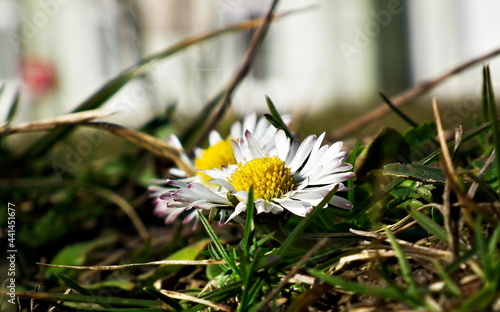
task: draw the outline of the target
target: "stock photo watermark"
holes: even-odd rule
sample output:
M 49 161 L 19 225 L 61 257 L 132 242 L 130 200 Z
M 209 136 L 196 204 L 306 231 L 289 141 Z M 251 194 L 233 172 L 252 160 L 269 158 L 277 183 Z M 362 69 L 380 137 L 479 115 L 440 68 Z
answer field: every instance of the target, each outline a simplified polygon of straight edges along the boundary
M 40 30 L 47 26 L 50 20 L 59 14 L 61 6 L 68 4 L 72 0 L 42 0 L 37 2 L 39 8 L 29 17 L 21 18 L 21 24 L 18 33 L 12 32 L 8 34 L 9 42 L 16 53 L 20 52 L 20 45 L 25 44 L 38 35 Z
M 7 213 L 7 235 L 6 260 L 8 265 L 6 266 L 7 270 L 6 274 L 7 278 L 4 282 L 7 292 L 7 302 L 10 304 L 16 304 L 16 258 L 17 254 L 16 237 L 16 210 L 15 204 L 8 202 L 6 211 Z
M 218 17 L 222 19 L 227 12 L 231 12 L 235 10 L 239 6 L 243 4 L 245 2 L 242 0 L 217 0 L 213 2 L 213 5 L 217 13 Z
M 379 35 L 383 28 L 387 27 L 390 23 L 393 16 L 403 12 L 403 7 L 400 0 L 392 0 L 387 3 L 387 8 L 376 11 L 372 11 L 370 14 L 370 20 L 361 28 L 356 26 L 354 36 L 351 42 L 343 42 L 339 45 L 346 60 L 350 63 L 354 55 L 359 55 L 363 49 L 369 46 L 375 37 Z

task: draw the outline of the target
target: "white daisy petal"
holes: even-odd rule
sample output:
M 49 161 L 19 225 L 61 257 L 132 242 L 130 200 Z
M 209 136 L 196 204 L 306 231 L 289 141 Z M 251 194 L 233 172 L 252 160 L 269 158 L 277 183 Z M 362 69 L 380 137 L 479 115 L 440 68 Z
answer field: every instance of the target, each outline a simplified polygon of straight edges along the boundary
M 346 199 L 336 195 L 335 194 L 329 202 L 331 205 L 345 209 L 351 209 L 353 206 L 351 202 Z
M 254 132 L 257 122 L 257 117 L 255 113 L 256 112 L 249 112 L 245 117 L 243 123 L 243 131 L 249 131 Z
M 226 189 L 226 190 L 230 192 L 234 192 L 235 191 L 233 186 L 228 182 L 224 179 L 222 179 L 216 178 L 218 179 L 214 179 L 210 180 L 210 182 L 221 186 Z
M 301 217 L 305 217 L 311 210 L 313 206 L 309 203 L 305 201 L 287 199 L 285 200 L 279 201 L 280 206 L 281 206 L 285 209 L 294 214 Z
M 302 166 L 309 155 L 314 144 L 316 140 L 316 138 L 314 135 L 310 135 L 301 143 L 291 161 L 288 165 L 292 170 L 292 172 L 295 172 Z
M 286 135 L 284 131 L 280 130 L 276 132 L 275 136 L 275 140 L 276 150 L 278 157 L 282 160 L 286 162 L 287 160 L 288 154 L 290 150 L 290 141 L 288 137 Z
M 245 211 L 246 211 L 246 204 L 245 202 L 241 202 L 237 204 L 234 211 L 225 222 L 226 223 L 228 222 L 238 215 Z
M 254 138 L 251 132 L 247 131 L 245 133 L 245 137 L 247 141 L 250 153 L 252 159 L 254 159 L 266 156 L 266 154 L 255 139 Z
M 243 133 L 243 128 L 242 130 L 241 122 L 240 121 L 236 121 L 231 127 L 230 131 L 230 135 L 233 139 L 241 137 Z

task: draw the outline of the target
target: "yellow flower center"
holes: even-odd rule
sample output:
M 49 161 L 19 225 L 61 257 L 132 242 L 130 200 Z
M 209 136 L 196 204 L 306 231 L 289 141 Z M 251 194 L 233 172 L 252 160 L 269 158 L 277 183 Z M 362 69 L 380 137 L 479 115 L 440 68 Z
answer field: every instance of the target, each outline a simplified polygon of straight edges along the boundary
M 231 164 L 237 164 L 232 150 L 231 140 L 228 138 L 217 143 L 205 149 L 199 157 L 195 158 L 194 163 L 196 169 L 207 170 L 216 169 L 220 169 L 227 166 Z M 201 177 L 204 181 L 208 181 L 212 178 L 202 172 L 198 172 L 197 175 Z
M 285 163 L 276 156 L 270 157 L 266 156 L 252 160 L 244 164 L 238 163 L 238 167 L 228 180 L 237 191 L 248 191 L 253 184 L 254 190 L 254 198 L 261 198 L 269 201 L 274 198 L 278 198 L 288 191 L 292 190 L 293 184 L 293 178 L 290 169 L 285 166 Z

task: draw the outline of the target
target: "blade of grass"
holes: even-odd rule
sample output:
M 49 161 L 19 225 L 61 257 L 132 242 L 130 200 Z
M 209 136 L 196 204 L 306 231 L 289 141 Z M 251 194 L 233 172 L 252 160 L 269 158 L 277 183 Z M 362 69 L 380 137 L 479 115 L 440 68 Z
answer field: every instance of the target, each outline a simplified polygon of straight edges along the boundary
M 230 257 L 229 255 L 218 238 L 216 234 L 210 225 L 206 217 L 200 212 L 198 214 L 205 229 L 214 243 L 215 247 L 218 252 L 230 267 L 233 271 L 233 272 L 237 274 L 239 273 L 239 269 L 235 262 L 234 257 Z
M 416 128 L 417 126 L 418 128 L 418 123 L 416 122 L 403 112 L 396 106 L 393 103 L 384 93 L 380 92 L 379 93 L 380 95 L 384 101 L 389 107 L 391 109 L 400 117 L 405 121 L 411 126 Z
M 495 100 L 494 90 L 492 85 L 491 76 L 490 72 L 489 65 L 486 65 L 484 69 L 484 75 L 486 76 L 487 96 L 487 102 L 490 119 L 492 126 L 491 130 L 492 130 L 493 145 L 494 145 L 496 151 L 500 151 L 500 135 L 498 123 L 498 117 Z M 500 177 L 500 157 L 496 157 L 497 176 Z M 498 192 L 500 189 L 500 185 L 499 183 L 497 190 Z
M 151 287 L 145 287 L 142 289 L 157 299 L 163 302 L 174 309 L 176 311 L 183 311 L 183 307 L 175 300 L 164 294 L 159 290 L 155 288 Z
M 299 223 L 294 229 L 288 236 L 279 248 L 277 254 L 278 257 L 283 257 L 286 252 L 290 247 L 297 239 L 305 229 L 310 223 L 325 206 L 335 194 L 338 188 L 338 185 L 333 188 L 317 206 L 313 208 L 313 210 L 303 219 Z
M 274 126 L 278 129 L 282 129 L 285 133 L 287 137 L 293 140 L 294 136 L 286 125 L 271 99 L 266 95 L 266 101 L 270 114 L 266 114 L 264 115 L 267 120 Z
M 435 267 L 438 274 L 442 279 L 445 284 L 445 285 L 450 293 L 457 297 L 461 295 L 461 291 L 450 276 L 437 260 L 435 260 L 434 262 L 433 260 L 434 267 Z
M 360 203 L 351 210 L 349 215 L 346 215 L 345 218 L 352 219 L 357 217 L 386 197 L 393 189 L 406 180 L 403 178 L 396 178 L 381 190 L 375 193 L 371 197 L 367 197 L 364 201 Z M 487 130 L 491 126 L 492 122 L 488 122 L 484 124 L 467 131 L 463 134 L 462 142 L 468 141 Z M 417 163 L 422 164 L 428 164 L 436 160 L 441 154 L 441 149 L 436 150 Z M 447 144 L 448 148 L 454 148 L 455 142 L 453 141 Z
M 255 227 L 253 218 L 255 213 L 254 200 L 254 189 L 252 184 L 248 193 L 248 200 L 246 210 L 246 215 L 244 233 L 242 244 L 243 253 L 246 259 L 250 259 L 250 249 L 252 245 L 255 245 L 255 238 L 254 233 Z
M 386 288 L 364 284 L 348 281 L 339 277 L 329 275 L 321 271 L 314 269 L 309 269 L 308 272 L 313 276 L 333 286 L 338 287 L 344 290 L 368 296 L 372 296 L 380 298 L 399 301 L 406 302 L 407 298 L 401 292 L 394 288 Z
M 55 273 L 55 276 L 63 281 L 65 284 L 66 285 L 80 293 L 80 294 L 90 296 L 94 295 L 92 292 L 83 287 L 82 287 L 75 282 L 68 278 L 63 275 L 64 274 Z M 108 305 L 103 305 L 106 306 L 110 306 Z
M 412 272 L 410 264 L 407 259 L 405 253 L 390 230 L 384 227 L 384 231 L 386 234 L 388 239 L 391 246 L 395 252 L 399 262 L 401 270 L 402 276 L 408 287 L 407 291 L 407 295 L 412 297 L 418 300 L 418 296 L 416 284 L 415 280 L 413 279 Z
M 257 261 L 257 260 L 254 256 L 252 261 L 250 253 L 250 249 L 252 245 L 254 234 L 254 226 L 253 217 L 255 212 L 254 201 L 254 188 L 252 184 L 249 191 L 248 200 L 246 210 L 244 234 L 242 242 L 242 250 L 243 254 L 240 260 L 240 267 L 241 277 L 243 281 L 243 286 L 240 303 L 238 307 L 239 312 L 242 308 L 246 308 L 250 301 L 252 282 L 255 283 L 253 276 Z
M 7 126 L 10 124 L 16 113 L 19 105 L 20 96 L 20 92 L 19 89 L 17 89 L 13 99 L 6 118 L 6 124 L 3 126 Z M 1 86 L 0 93 L 0 97 L 2 96 L 5 89 L 5 84 Z
M 409 209 L 408 211 L 411 216 L 426 230 L 440 239 L 445 242 L 448 242 L 448 239 L 446 231 L 439 225 L 426 215 L 423 213 L 415 209 Z
M 347 163 L 351 164 L 353 168 L 355 167 L 356 163 L 356 159 L 361 143 L 361 141 L 362 140 L 358 139 L 346 160 Z M 352 206 L 356 206 L 355 203 L 354 191 L 352 190 L 347 192 L 347 196 L 348 194 L 348 200 L 354 205 Z M 351 189 L 355 188 L 354 187 L 354 179 L 349 179 L 347 182 L 347 187 Z

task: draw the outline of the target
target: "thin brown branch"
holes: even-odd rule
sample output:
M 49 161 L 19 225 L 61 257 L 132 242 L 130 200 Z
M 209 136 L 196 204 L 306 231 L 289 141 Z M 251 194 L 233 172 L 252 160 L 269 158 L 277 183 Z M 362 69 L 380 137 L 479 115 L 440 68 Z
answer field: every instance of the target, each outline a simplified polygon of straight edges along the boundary
M 8 126 L 0 127 L 0 136 L 4 136 L 17 133 L 31 132 L 52 130 L 63 127 L 78 124 L 85 123 L 95 119 L 106 117 L 111 115 L 114 113 L 94 110 L 90 110 L 92 111 L 87 111 L 69 114 L 54 118 L 45 120 L 37 121 L 26 122 L 15 126 Z
M 110 115 L 112 113 L 95 111 L 85 111 L 71 114 L 47 120 L 29 122 L 10 127 L 6 127 L 0 128 L 0 136 L 4 136 L 18 133 L 22 133 L 43 131 L 47 131 L 70 126 L 78 126 L 94 128 L 112 133 L 129 141 L 137 146 L 145 149 L 158 156 L 172 160 L 176 166 L 185 172 L 189 175 L 193 175 L 196 173 L 194 168 L 190 164 L 186 163 L 181 159 L 180 155 L 183 151 L 170 145 L 164 141 L 149 135 L 114 124 L 105 122 L 91 122 L 93 119 L 102 118 Z
M 258 50 L 262 44 L 270 24 L 273 19 L 273 15 L 278 4 L 279 0 L 274 0 L 264 20 L 261 25 L 256 31 L 254 35 L 241 65 L 230 82 L 223 96 L 214 110 L 214 112 L 207 123 L 202 129 L 203 129 L 194 146 L 199 146 L 222 117 L 230 105 L 232 97 L 237 88 L 247 75 L 250 70 Z
M 149 135 L 114 124 L 103 122 L 92 122 L 90 123 L 81 124 L 80 126 L 96 128 L 101 129 L 114 134 L 125 139 L 139 147 L 143 148 L 158 156 L 172 160 L 178 168 L 184 171 L 189 177 L 196 173 L 195 169 L 191 165 L 186 163 L 181 159 L 180 154 L 182 151 L 170 145 L 164 141 Z
M 497 49 L 468 61 L 434 79 L 422 83 L 410 89 L 391 99 L 391 101 L 396 107 L 400 107 L 421 96 L 439 85 L 450 77 L 459 73 L 490 58 L 500 54 L 500 49 Z M 356 118 L 356 119 L 331 133 L 329 137 L 332 142 L 347 137 L 357 130 L 367 126 L 372 122 L 382 117 L 391 111 L 391 110 L 383 101 L 379 106 L 365 114 Z

